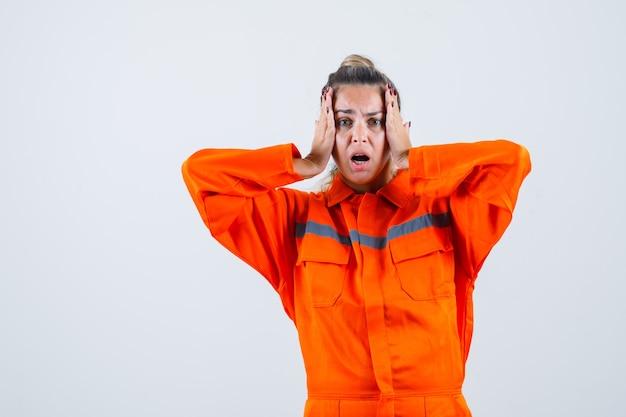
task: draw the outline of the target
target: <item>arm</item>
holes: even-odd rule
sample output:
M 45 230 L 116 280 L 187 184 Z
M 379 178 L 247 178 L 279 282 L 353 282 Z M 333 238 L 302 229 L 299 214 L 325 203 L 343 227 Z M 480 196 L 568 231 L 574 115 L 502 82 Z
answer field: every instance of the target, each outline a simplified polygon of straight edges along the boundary
M 464 143 L 447 145 L 425 146 L 411 149 L 409 153 L 409 173 L 416 193 L 435 197 L 449 197 L 455 233 L 455 247 L 459 252 L 460 259 L 468 276 L 475 278 L 489 252 L 502 235 L 510 222 L 522 181 L 530 171 L 531 166 L 529 154 L 523 146 L 504 140 Z
M 298 205 L 296 200 L 307 197 L 302 193 L 292 190 L 281 190 L 275 188 L 300 180 L 301 176 L 293 170 L 293 159 L 300 156 L 294 145 L 280 145 L 257 150 L 207 149 L 196 152 L 183 163 L 182 171 L 184 180 L 202 219 L 216 239 L 224 246 L 258 271 L 278 290 L 284 285 L 284 278 L 290 276 L 295 258 L 295 244 L 294 217 Z
M 183 165 L 183 176 L 191 194 L 205 222 L 209 227 L 201 202 L 201 193 L 227 193 L 235 195 L 252 195 L 256 191 L 262 192 L 269 187 L 276 187 L 316 176 L 324 170 L 330 158 L 335 143 L 335 123 L 332 102 L 333 92 L 331 88 L 323 91 L 320 118 L 316 123 L 315 133 L 310 153 L 302 159 L 299 152 L 292 144 L 290 155 L 285 148 L 279 157 L 273 151 L 290 145 L 283 145 L 256 151 L 233 149 L 209 149 L 200 151 L 192 155 Z M 255 181 L 261 188 L 255 186 Z M 273 166 L 276 170 L 272 171 Z
M 397 91 L 389 84 L 385 92 L 386 116 L 386 137 L 389 144 L 391 155 L 397 167 L 409 171 L 416 195 L 450 198 L 452 217 L 455 227 L 455 247 L 467 276 L 475 278 L 490 250 L 500 238 L 511 220 L 519 189 L 523 180 L 530 170 L 530 159 L 526 149 L 514 143 L 503 140 L 412 148 L 409 136 L 410 123 L 403 123 L 397 104 Z
M 335 139 L 335 125 L 332 104 L 332 89 L 323 90 L 320 118 L 317 122 L 310 154 L 303 159 L 294 145 L 282 145 L 256 150 L 226 149 L 207 149 L 195 153 L 182 165 L 183 177 L 195 204 L 204 222 L 218 241 L 265 276 L 279 292 L 285 283 L 280 277 L 290 276 L 296 258 L 294 225 L 298 210 L 305 210 L 308 199 L 307 195 L 298 191 L 275 188 L 314 176 L 324 171 L 330 157 Z
M 243 205 L 246 198 L 250 198 L 262 195 L 280 186 L 290 184 L 303 178 L 293 170 L 293 160 L 300 157 L 298 150 L 292 145 L 279 145 L 273 147 L 256 150 L 232 149 L 204 149 L 193 154 L 183 163 L 182 170 L 183 178 L 194 202 L 204 222 L 213 234 L 219 234 L 226 230 L 236 215 L 237 210 L 227 210 L 227 213 L 220 213 L 221 206 L 212 201 L 217 197 L 222 196 L 227 198 L 233 197 L 232 202 L 238 201 L 237 205 Z M 222 206 L 231 206 L 226 204 Z

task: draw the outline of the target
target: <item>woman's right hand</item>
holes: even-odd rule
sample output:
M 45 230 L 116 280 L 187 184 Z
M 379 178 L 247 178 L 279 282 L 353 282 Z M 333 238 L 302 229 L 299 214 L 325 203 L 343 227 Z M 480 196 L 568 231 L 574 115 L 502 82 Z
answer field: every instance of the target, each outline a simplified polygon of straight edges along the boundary
M 335 143 L 335 122 L 332 96 L 333 98 L 333 91 L 330 87 L 322 92 L 322 101 L 321 105 L 320 118 L 316 121 L 316 125 L 314 137 L 309 154 L 304 158 L 298 158 L 294 159 L 294 168 L 297 173 L 305 179 L 313 177 L 323 172 L 329 162 Z

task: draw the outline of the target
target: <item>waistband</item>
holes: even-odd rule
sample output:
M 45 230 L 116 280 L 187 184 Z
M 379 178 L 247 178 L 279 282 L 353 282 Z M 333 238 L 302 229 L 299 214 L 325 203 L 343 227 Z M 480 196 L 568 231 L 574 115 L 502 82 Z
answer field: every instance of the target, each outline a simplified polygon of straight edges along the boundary
M 427 393 L 403 393 L 390 396 L 357 395 L 345 396 L 309 396 L 305 406 L 305 417 L 424 417 L 449 415 L 471 417 L 471 413 L 460 390 L 447 390 Z

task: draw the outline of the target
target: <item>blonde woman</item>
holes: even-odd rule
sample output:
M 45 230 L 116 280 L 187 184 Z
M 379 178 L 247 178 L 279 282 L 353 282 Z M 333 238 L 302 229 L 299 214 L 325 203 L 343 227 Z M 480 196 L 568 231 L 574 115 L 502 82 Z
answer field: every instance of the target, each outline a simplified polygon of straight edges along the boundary
M 194 153 L 183 165 L 184 180 L 206 226 L 220 243 L 259 272 L 277 290 L 286 312 L 297 328 L 307 376 L 308 397 L 304 417 L 362 417 L 471 416 L 461 392 L 473 326 L 472 292 L 479 271 L 487 255 L 509 225 L 521 183 L 530 170 L 530 158 L 524 147 L 505 140 L 413 147 L 409 137 L 409 123 L 404 123 L 400 114 L 400 98 L 395 85 L 366 58 L 352 54 L 330 76 L 322 91 L 321 109 L 310 151 L 304 159 L 294 145 L 286 144 L 255 150 L 233 149 L 207 149 Z M 337 169 L 327 190 L 309 194 L 285 186 L 322 173 L 332 157 Z

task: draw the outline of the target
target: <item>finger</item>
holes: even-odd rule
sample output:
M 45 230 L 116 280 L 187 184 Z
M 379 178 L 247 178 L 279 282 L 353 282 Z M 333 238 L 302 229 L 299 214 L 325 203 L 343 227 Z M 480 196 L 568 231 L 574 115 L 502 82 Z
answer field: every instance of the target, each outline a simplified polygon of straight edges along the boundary
M 403 124 L 405 130 L 408 136 L 409 135 L 410 137 L 410 133 L 411 121 L 409 121 Z
M 329 87 L 326 95 L 327 113 L 329 120 L 332 124 L 334 127 L 334 116 L 333 101 L 333 97 L 334 93 L 333 89 Z
M 316 121 L 316 136 L 324 136 L 327 128 L 327 122 L 329 110 L 328 109 L 328 96 L 327 89 L 323 89 L 321 97 L 320 114 L 319 120 Z
M 332 88 L 329 87 L 326 92 L 324 105 L 326 114 L 325 113 L 326 121 L 326 132 L 329 136 L 331 133 L 334 137 L 335 123 L 335 118 L 333 104 L 333 96 L 334 92 Z
M 320 115 L 319 122 L 324 123 L 326 120 L 326 116 L 328 112 L 327 108 L 328 104 L 327 89 L 323 89 L 322 92 L 320 107 Z
M 331 146 L 334 141 L 334 113 L 332 109 L 332 100 L 333 94 L 332 89 L 327 88 L 322 91 L 320 111 L 320 115 L 316 124 L 314 142 L 315 148 L 319 150 L 326 149 Z
M 389 82 L 386 87 L 385 94 L 385 103 L 388 109 L 388 111 L 397 110 L 398 110 L 397 103 L 397 92 L 393 86 Z

